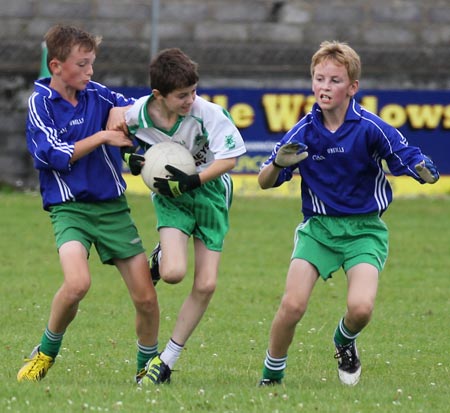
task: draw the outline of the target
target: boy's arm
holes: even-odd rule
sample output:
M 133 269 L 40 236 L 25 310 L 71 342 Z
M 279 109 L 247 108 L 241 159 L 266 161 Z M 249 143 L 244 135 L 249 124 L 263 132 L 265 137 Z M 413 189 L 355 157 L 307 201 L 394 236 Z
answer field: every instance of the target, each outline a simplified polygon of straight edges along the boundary
M 106 130 L 118 130 L 123 132 L 128 135 L 129 133 L 125 118 L 125 114 L 128 109 L 132 107 L 132 105 L 128 105 L 130 106 L 125 106 L 121 107 L 117 106 L 110 109 L 108 118 L 106 126 Z
M 280 173 L 284 169 L 295 165 L 302 161 L 308 157 L 307 147 L 304 143 L 295 142 L 293 143 L 288 143 L 281 146 L 277 152 L 271 163 L 270 163 L 261 169 L 258 175 L 258 182 L 261 188 L 264 189 L 272 188 L 276 183 Z
M 258 182 L 261 189 L 268 189 L 274 187 L 282 168 L 276 167 L 272 162 L 264 167 L 259 171 L 258 178 Z
M 236 158 L 216 159 L 212 164 L 203 171 L 195 174 L 189 175 L 178 169 L 170 165 L 166 165 L 167 170 L 172 176 L 170 179 L 155 177 L 155 186 L 161 194 L 171 197 L 178 197 L 183 193 L 194 189 L 198 187 L 202 184 L 217 178 L 233 169 L 236 164 L 237 160 Z
M 74 144 L 74 150 L 70 162 L 72 164 L 98 147 L 104 144 L 119 147 L 124 147 L 133 146 L 133 143 L 125 133 L 120 131 L 107 130 L 109 131 L 100 131 L 90 136 L 85 138 L 78 141 Z
M 125 121 L 125 113 L 132 105 L 127 106 L 117 106 L 110 109 L 106 126 L 106 130 L 98 132 L 86 138 L 76 142 L 73 154 L 70 163 L 72 164 L 98 147 L 104 144 L 123 148 L 132 147 L 134 142 L 128 137 L 129 134 L 127 125 Z
M 429 157 L 423 154 L 419 147 L 409 145 L 406 138 L 395 128 L 385 123 L 380 124 L 383 133 L 377 135 L 379 144 L 377 150 L 381 157 L 386 160 L 390 173 L 395 176 L 406 175 L 410 176 L 419 182 L 433 184 L 439 179 L 439 173 L 436 166 Z
M 397 148 L 392 144 L 393 151 L 384 157 L 390 172 L 393 176 L 407 175 L 413 178 L 422 184 L 426 183 L 433 184 L 439 180 L 439 173 L 437 167 L 429 157 L 423 154 L 418 147 L 403 145 Z
M 216 159 L 211 165 L 201 172 L 199 174 L 200 180 L 202 184 L 215 179 L 224 174 L 230 171 L 235 167 L 237 162 L 237 158 L 233 157 L 234 158 L 220 159 Z

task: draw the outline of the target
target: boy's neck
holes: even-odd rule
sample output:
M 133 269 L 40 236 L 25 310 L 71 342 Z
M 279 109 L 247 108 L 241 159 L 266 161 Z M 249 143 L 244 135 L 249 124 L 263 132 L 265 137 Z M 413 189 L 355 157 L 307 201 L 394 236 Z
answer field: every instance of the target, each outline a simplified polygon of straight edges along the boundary
M 59 93 L 62 98 L 70 103 L 74 106 L 76 106 L 78 102 L 77 94 L 77 90 L 74 89 L 70 87 L 65 86 L 61 84 L 53 77 L 52 78 L 49 86 L 53 89 Z
M 169 111 L 166 106 L 162 104 L 157 100 L 153 99 L 148 102 L 147 108 L 147 112 L 154 125 L 157 127 L 168 131 L 172 129 L 179 119 L 179 115 L 175 112 Z
M 322 110 L 322 117 L 323 123 L 326 128 L 332 132 L 334 132 L 344 123 L 347 110 L 349 105 L 344 106 L 336 108 L 332 110 Z

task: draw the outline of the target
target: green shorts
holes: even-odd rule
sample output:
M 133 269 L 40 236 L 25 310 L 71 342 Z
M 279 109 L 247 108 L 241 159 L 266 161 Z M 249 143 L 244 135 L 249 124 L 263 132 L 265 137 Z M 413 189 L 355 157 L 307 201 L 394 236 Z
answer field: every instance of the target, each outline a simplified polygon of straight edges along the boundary
M 176 198 L 172 198 L 156 194 L 152 195 L 154 205 L 157 217 L 157 229 L 165 227 L 177 228 L 189 236 L 193 236 L 201 240 L 208 249 L 215 251 L 222 251 L 225 236 L 229 228 L 229 208 L 231 207 L 233 188 L 232 181 L 230 175 L 226 174 L 214 180 L 210 181 L 191 191 L 187 192 Z
M 342 217 L 322 216 L 314 216 L 296 228 L 294 249 L 291 258 L 301 258 L 313 264 L 317 269 L 321 277 L 325 280 L 341 267 L 346 271 L 358 263 L 368 263 L 374 266 L 381 272 L 387 259 L 388 251 L 388 231 L 387 227 L 380 217 L 376 214 L 359 215 Z
M 123 194 L 119 198 L 110 201 L 93 203 L 75 202 L 69 202 L 50 207 L 50 216 L 56 240 L 56 244 L 58 249 L 65 243 L 69 241 L 80 241 L 89 253 L 93 243 L 103 264 L 113 264 L 113 259 L 125 259 L 136 255 L 145 251 L 135 225 L 131 217 L 126 198 Z

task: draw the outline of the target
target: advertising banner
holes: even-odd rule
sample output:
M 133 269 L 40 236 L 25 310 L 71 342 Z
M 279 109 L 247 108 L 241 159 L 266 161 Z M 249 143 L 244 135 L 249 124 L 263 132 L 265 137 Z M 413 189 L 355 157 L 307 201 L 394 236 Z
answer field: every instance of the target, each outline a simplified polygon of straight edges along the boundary
M 275 143 L 302 117 L 310 110 L 315 100 L 311 90 L 251 89 L 225 88 L 199 88 L 198 94 L 207 99 L 220 105 L 229 111 L 236 125 L 241 132 L 246 143 L 247 153 L 240 158 L 237 167 L 233 170 L 235 174 L 256 175 L 260 165 L 269 155 Z M 450 175 L 450 91 L 396 90 L 361 90 L 356 98 L 364 107 L 379 116 L 388 123 L 398 128 L 408 141 L 410 145 L 419 146 L 423 152 L 432 158 L 438 166 L 441 175 Z M 149 93 L 149 88 L 116 88 L 114 89 L 128 96 L 138 97 Z M 418 189 L 421 185 L 415 185 Z

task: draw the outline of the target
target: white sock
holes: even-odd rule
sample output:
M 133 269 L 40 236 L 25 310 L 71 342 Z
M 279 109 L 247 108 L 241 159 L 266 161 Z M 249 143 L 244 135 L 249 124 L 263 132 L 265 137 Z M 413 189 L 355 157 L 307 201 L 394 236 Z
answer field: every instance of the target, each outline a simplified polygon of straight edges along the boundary
M 174 365 L 180 356 L 184 346 L 176 343 L 171 339 L 170 339 L 166 346 L 166 347 L 160 356 L 160 359 L 172 370 Z

